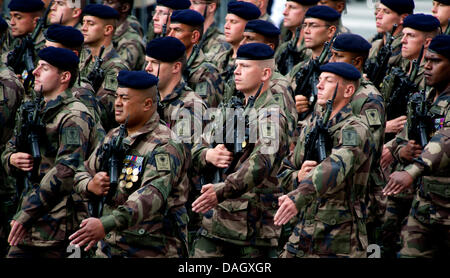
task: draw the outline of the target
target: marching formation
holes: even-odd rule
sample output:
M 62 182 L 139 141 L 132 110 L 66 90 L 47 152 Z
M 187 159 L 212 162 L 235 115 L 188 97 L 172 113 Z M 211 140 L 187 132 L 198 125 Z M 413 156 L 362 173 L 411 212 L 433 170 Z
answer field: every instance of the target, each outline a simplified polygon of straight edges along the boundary
M 0 201 L 0 258 L 67 258 L 73 248 L 80 248 L 82 258 L 146 257 L 151 258 L 365 258 L 373 246 L 379 247 L 381 258 L 449 258 L 450 248 L 450 1 L 435 0 L 428 14 L 414 13 L 414 0 L 380 0 L 375 7 L 377 33 L 369 41 L 342 25 L 341 15 L 346 11 L 346 0 L 286 0 L 281 26 L 275 26 L 267 12 L 268 0 L 231 1 L 209 0 L 157 0 L 146 31 L 133 14 L 134 0 L 105 0 L 98 4 L 83 0 L 11 0 L 8 5 L 9 13 L 0 18 L 0 123 L 4 126 L 1 132 Z M 216 21 L 220 5 L 228 5 L 223 33 Z

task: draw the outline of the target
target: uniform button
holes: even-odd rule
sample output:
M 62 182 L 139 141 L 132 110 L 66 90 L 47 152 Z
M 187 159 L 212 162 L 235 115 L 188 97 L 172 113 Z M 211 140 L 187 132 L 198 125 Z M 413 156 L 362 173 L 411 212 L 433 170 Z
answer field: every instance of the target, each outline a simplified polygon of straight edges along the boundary
M 141 229 L 137 232 L 141 235 L 145 234 L 145 229 Z
M 303 250 L 299 250 L 297 253 L 298 258 L 299 257 L 303 257 L 305 254 Z
M 336 219 L 331 219 L 330 223 L 332 224 L 330 225 L 336 225 L 337 222 Z

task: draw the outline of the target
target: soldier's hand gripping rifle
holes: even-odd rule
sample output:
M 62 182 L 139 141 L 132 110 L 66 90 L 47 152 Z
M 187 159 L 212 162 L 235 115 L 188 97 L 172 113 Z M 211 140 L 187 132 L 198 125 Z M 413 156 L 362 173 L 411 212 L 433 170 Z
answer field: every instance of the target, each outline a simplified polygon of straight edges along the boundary
M 408 106 L 409 106 L 408 117 L 408 139 L 413 140 L 423 148 L 427 145 L 429 140 L 428 136 L 431 126 L 431 118 L 428 114 L 428 109 L 426 101 L 426 88 L 422 90 L 413 94 L 410 99 Z
M 102 57 L 103 53 L 105 49 L 105 46 L 103 45 L 100 50 L 99 54 L 95 59 L 94 65 L 92 71 L 88 74 L 87 78 L 93 87 L 94 91 L 97 92 L 100 88 L 104 80 L 105 74 L 104 70 L 101 67 L 104 61 Z
M 300 31 L 301 31 L 300 27 L 297 27 L 295 32 L 295 36 L 293 40 L 290 41 L 287 45 L 286 49 L 282 52 L 277 60 L 278 69 L 281 74 L 284 75 L 288 74 L 295 65 L 300 62 L 298 53 L 296 51 L 297 44 L 300 37 Z
M 412 62 L 412 67 L 411 72 L 409 76 L 402 70 L 399 68 L 393 68 L 390 76 L 385 79 L 393 78 L 393 85 L 384 87 L 387 89 L 381 91 L 385 97 L 390 94 L 384 91 L 390 89 L 388 88 L 393 88 L 389 98 L 387 98 L 386 103 L 386 114 L 388 115 L 388 119 L 394 119 L 407 113 L 407 108 L 408 102 L 410 97 L 413 93 L 418 91 L 418 86 L 414 82 L 420 69 L 420 64 L 424 54 L 424 47 L 423 45 L 420 53 L 419 57 Z
M 313 128 L 307 135 L 305 141 L 305 152 L 303 162 L 307 160 L 312 160 L 318 163 L 320 163 L 327 158 L 327 152 L 331 147 L 331 141 L 330 136 L 328 131 L 329 129 L 330 121 L 329 121 L 332 111 L 332 107 L 337 93 L 338 87 L 337 83 L 332 99 L 327 101 L 325 111 L 322 118 L 317 119 L 316 124 Z
M 367 60 L 364 68 L 364 72 L 366 73 L 369 80 L 379 89 L 384 77 L 385 77 L 389 67 L 388 63 L 392 55 L 392 44 L 394 40 L 394 34 L 397 28 L 397 24 L 394 24 L 391 32 L 386 33 L 386 44 L 380 49 L 378 53 L 375 61 Z
M 40 143 L 41 134 L 45 127 L 42 122 L 40 114 L 42 101 L 42 86 L 39 96 L 32 92 L 33 100 L 29 101 L 23 102 L 19 109 L 19 116 L 21 121 L 19 130 L 17 130 L 16 137 L 16 143 L 17 151 L 31 154 L 33 161 L 33 167 L 31 171 L 24 172 L 20 170 L 16 184 L 17 196 L 19 197 L 30 189 L 34 183 L 39 181 L 39 169 L 41 160 Z
M 120 125 L 119 132 L 118 136 L 112 138 L 109 142 L 104 144 L 98 149 L 99 165 L 99 171 L 107 172 L 110 179 L 110 188 L 107 195 L 98 200 L 89 203 L 89 214 L 94 217 L 101 217 L 103 213 L 103 208 L 105 203 L 109 203 L 112 199 L 116 193 L 117 189 L 120 172 L 123 166 L 123 162 L 126 153 L 128 149 L 123 143 L 123 139 L 127 137 L 127 130 L 128 116 L 125 123 Z
M 300 114 L 299 115 L 299 120 L 303 120 L 310 112 L 314 110 L 314 107 L 317 100 L 317 87 L 316 87 L 320 70 L 320 66 L 325 63 L 331 52 L 331 44 L 334 40 L 337 34 L 336 31 L 331 41 L 325 43 L 321 53 L 318 57 L 312 60 L 295 75 L 295 78 L 297 86 L 294 92 L 294 100 L 296 95 L 303 95 L 308 99 L 309 103 L 309 110 Z
M 46 25 L 48 16 L 49 13 L 54 0 L 52 0 L 49 4 L 44 13 L 39 19 L 36 26 L 31 34 L 23 38 L 21 43 L 14 48 L 7 56 L 7 66 L 13 69 L 15 74 L 21 74 L 25 71 L 27 72 L 26 77 L 24 81 L 24 87 L 27 91 L 33 81 L 34 77 L 32 73 L 34 69 L 35 47 L 35 42 L 38 36 Z

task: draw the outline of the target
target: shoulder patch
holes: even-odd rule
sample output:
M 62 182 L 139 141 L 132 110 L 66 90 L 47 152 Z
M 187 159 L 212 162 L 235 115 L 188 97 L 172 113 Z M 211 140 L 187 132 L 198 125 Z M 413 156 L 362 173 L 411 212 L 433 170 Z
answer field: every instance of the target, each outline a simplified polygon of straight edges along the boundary
M 206 81 L 197 84 L 195 90 L 196 93 L 203 98 L 207 96 L 208 95 L 208 91 L 209 87 L 208 88 L 208 84 Z
M 261 124 L 261 129 L 262 137 L 265 138 L 273 140 L 277 139 L 276 138 L 276 131 L 275 124 L 273 123 L 267 122 Z
M 355 130 L 348 129 L 342 131 L 342 141 L 344 146 L 357 146 L 357 134 Z
M 81 145 L 81 140 L 77 127 L 68 127 L 63 129 L 62 137 L 63 141 L 63 144 L 70 145 Z
M 381 121 L 380 116 L 378 110 L 374 109 L 367 109 L 365 112 L 367 120 L 370 126 L 374 126 L 381 125 Z
M 156 154 L 155 157 L 155 159 L 157 171 L 170 171 L 171 169 L 169 154 Z
M 112 91 L 116 91 L 118 87 L 117 76 L 112 76 L 110 75 L 105 77 L 104 85 L 104 89 Z

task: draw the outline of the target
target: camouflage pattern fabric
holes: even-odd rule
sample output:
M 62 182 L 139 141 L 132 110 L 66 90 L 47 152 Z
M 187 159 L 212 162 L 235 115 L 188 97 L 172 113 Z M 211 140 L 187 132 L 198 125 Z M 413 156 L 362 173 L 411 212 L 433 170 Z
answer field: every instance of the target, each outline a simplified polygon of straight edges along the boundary
M 388 62 L 389 68 L 395 67 L 396 66 L 400 66 L 401 60 L 402 60 L 401 51 L 402 45 L 401 41 L 403 36 L 403 32 L 401 32 L 395 36 L 391 46 L 392 46 L 393 52 L 392 50 L 392 55 L 389 60 Z M 374 60 L 375 60 L 378 53 L 383 46 L 383 38 L 382 38 L 372 42 L 372 46 L 369 53 L 369 58 L 367 59 Z
M 107 234 L 104 241 L 99 242 L 96 256 L 103 257 L 156 257 L 163 258 L 182 257 L 186 256 L 187 226 L 188 219 L 185 205 L 189 189 L 187 171 L 190 162 L 183 144 L 176 143 L 174 139 L 176 135 L 160 122 L 159 114 L 155 112 L 142 128 L 124 139 L 123 143 L 128 147 L 117 190 L 110 203 L 105 204 L 103 215 L 100 219 Z M 90 194 L 87 190 L 87 184 L 100 167 L 96 149 L 85 163 L 87 172 L 76 172 L 76 190 L 89 199 Z M 118 135 L 119 128 L 115 128 L 109 132 L 105 139 L 105 143 L 109 142 L 112 138 Z
M 332 139 L 332 150 L 328 157 L 312 170 L 302 181 L 298 182 L 297 178 L 305 152 L 305 138 L 308 133 L 316 124 L 316 117 L 311 118 L 308 125 L 304 126 L 293 152 L 283 162 L 279 172 L 280 184 L 283 189 L 294 202 L 299 212 L 299 218 L 281 257 L 285 258 L 300 257 L 365 257 L 368 244 L 366 229 L 366 222 L 367 216 L 366 203 L 367 185 L 373 160 L 372 152 L 374 145 L 369 128 L 359 117 L 353 115 L 351 106 L 349 103 L 331 119 L 331 126 L 329 133 Z
M 311 50 L 305 47 L 304 40 L 300 41 L 300 45 L 296 46 L 295 52 L 297 57 L 300 62 L 297 65 L 303 61 L 308 60 L 310 60 L 309 59 L 311 55 Z M 278 68 L 280 68 L 281 64 L 285 63 L 285 61 L 281 61 L 281 56 L 286 50 L 287 52 L 288 45 L 292 43 L 292 42 L 295 38 L 295 36 L 294 36 L 288 41 L 283 43 L 276 49 L 275 56 L 275 61 Z M 290 75 L 290 71 L 287 75 L 286 76 Z M 292 72 L 294 68 L 291 69 Z M 295 67 L 296 65 L 293 66 Z
M 144 42 L 141 35 L 137 31 L 131 27 L 131 22 L 128 19 L 118 26 L 113 37 L 113 42 L 114 48 L 130 70 L 143 70 L 145 62 L 145 47 Z
M 226 42 L 224 34 L 220 32 L 215 21 L 206 31 L 201 37 L 205 37 L 202 49 L 201 49 L 205 55 L 208 61 L 213 62 L 217 54 L 230 49 L 231 45 Z

